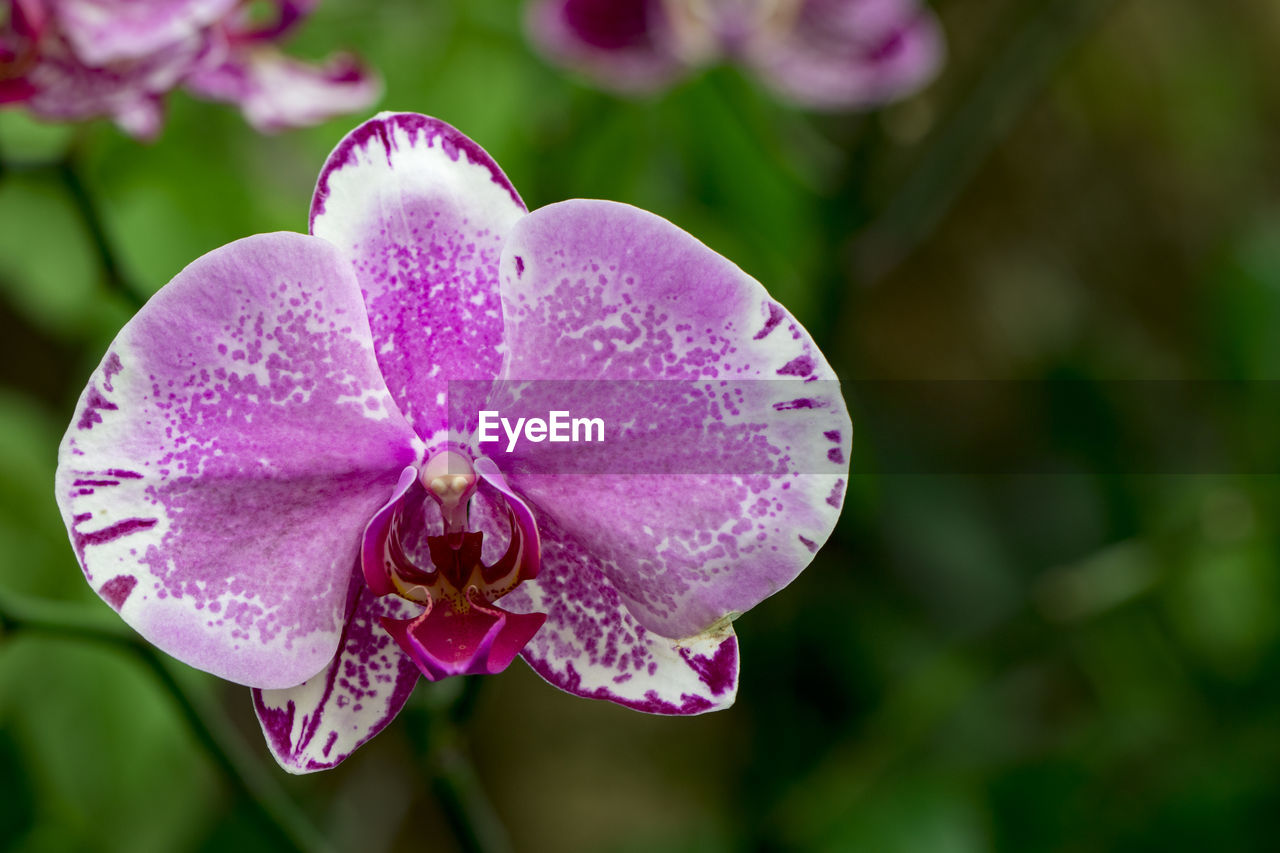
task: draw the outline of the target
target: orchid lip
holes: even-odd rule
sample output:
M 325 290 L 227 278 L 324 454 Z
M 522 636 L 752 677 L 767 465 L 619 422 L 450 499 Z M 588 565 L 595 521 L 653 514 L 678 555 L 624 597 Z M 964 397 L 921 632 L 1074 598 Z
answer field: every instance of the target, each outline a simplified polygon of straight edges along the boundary
M 532 513 L 489 460 L 481 458 L 473 463 L 464 452 L 451 449 L 434 452 L 423 465 L 406 467 L 390 500 L 367 524 L 362 551 L 362 566 L 367 586 L 378 596 L 395 596 L 423 607 L 421 614 L 411 619 L 380 618 L 381 624 L 427 679 L 434 680 L 451 675 L 501 671 L 542 626 L 546 614 L 513 614 L 494 603 L 526 580 L 536 577 L 540 563 L 540 541 Z M 485 533 L 470 529 L 469 507 L 482 479 L 505 506 L 510 539 L 502 556 L 490 565 L 480 559 Z M 440 522 L 431 519 L 431 500 L 440 508 Z

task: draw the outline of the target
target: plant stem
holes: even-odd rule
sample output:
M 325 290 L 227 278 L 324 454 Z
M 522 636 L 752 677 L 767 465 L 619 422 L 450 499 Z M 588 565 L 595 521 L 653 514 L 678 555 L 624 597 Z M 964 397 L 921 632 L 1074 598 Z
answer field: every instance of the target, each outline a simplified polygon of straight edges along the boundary
M 64 158 L 52 166 L 73 201 L 76 210 L 87 232 L 102 271 L 104 281 L 108 287 L 126 300 L 135 310 L 141 308 L 146 301 L 133 286 L 125 275 L 111 243 L 98 206 L 82 177 L 77 162 L 76 150 L 72 148 Z
M 461 848 L 468 853 L 506 853 L 512 849 L 509 838 L 494 808 L 485 793 L 479 776 L 469 756 L 462 725 L 472 712 L 480 686 L 480 677 L 469 676 L 455 679 L 461 683 L 451 702 L 431 702 L 430 692 L 441 685 L 421 685 L 403 713 L 411 742 L 420 760 L 432 771 L 432 789 L 439 800 Z
M 171 696 L 196 737 L 219 766 L 238 794 L 254 805 L 260 818 L 288 847 L 305 853 L 330 850 L 329 844 L 292 801 L 268 768 L 262 765 L 216 703 L 185 686 L 175 675 L 175 666 L 168 657 L 143 640 L 119 620 L 103 618 L 96 609 L 68 603 L 25 599 L 0 590 L 0 636 L 29 631 L 110 643 L 132 652 L 148 667 Z

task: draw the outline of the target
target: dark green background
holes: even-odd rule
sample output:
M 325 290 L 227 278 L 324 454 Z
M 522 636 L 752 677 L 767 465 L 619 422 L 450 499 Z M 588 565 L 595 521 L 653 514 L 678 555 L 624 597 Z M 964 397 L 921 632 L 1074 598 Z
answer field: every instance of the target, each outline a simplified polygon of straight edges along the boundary
M 1148 851 L 1275 850 L 1280 807 L 1280 582 L 1275 389 L 1263 382 L 1194 417 L 1230 438 L 1219 469 L 1173 465 L 1189 422 L 1125 405 L 1125 380 L 1280 379 L 1280 5 L 1254 0 L 938 0 L 951 52 L 940 80 L 911 100 L 868 115 L 814 116 L 777 103 L 737 70 L 719 67 L 651 100 L 623 101 L 597 92 L 543 64 L 524 42 L 511 0 L 326 0 L 291 48 L 312 57 L 353 46 L 387 77 L 382 108 L 428 112 L 455 124 L 495 156 L 531 208 L 572 196 L 627 200 L 671 219 L 755 275 L 810 328 L 846 383 L 858 441 L 849 498 L 837 533 L 794 585 L 738 620 L 743 666 L 738 705 L 707 717 L 665 720 L 558 693 L 518 662 L 505 674 L 466 685 L 457 728 L 445 720 L 461 683 L 421 686 L 411 711 L 337 770 L 301 779 L 277 771 L 257 733 L 246 691 L 176 666 L 176 695 L 135 650 L 112 642 L 11 625 L 0 639 L 0 847 L 17 851 L 282 850 L 248 793 L 213 759 L 173 697 L 188 696 L 215 725 L 238 727 L 255 763 L 340 850 L 457 850 L 449 791 L 431 780 L 467 752 L 516 850 Z M 109 626 L 114 618 L 83 583 L 52 501 L 55 449 L 84 380 L 133 308 L 118 288 L 144 299 L 200 253 L 254 232 L 304 229 L 311 189 L 324 156 L 359 116 L 271 138 L 255 135 L 232 109 L 175 96 L 162 138 L 143 147 L 105 124 L 45 128 L 10 109 L 0 119 L 0 591 L 29 600 L 60 600 Z M 878 399 L 879 380 L 1010 379 L 983 408 L 951 423 L 920 424 Z M 1034 474 L 962 461 L 993 458 L 989 435 L 1012 413 L 1035 430 Z M 68 150 L 119 261 L 111 284 L 58 162 Z M 1135 451 L 1165 446 L 1164 469 L 1134 467 Z

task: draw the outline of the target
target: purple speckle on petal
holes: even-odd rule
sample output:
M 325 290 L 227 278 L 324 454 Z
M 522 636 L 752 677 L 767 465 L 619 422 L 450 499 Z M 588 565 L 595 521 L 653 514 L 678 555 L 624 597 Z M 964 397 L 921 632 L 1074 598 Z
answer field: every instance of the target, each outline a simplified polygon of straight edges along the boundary
M 119 575 L 106 582 L 99 590 L 100 596 L 114 609 L 119 611 L 137 584 L 137 577 L 130 575 Z
M 109 526 L 100 530 L 87 533 L 82 533 L 77 530 L 72 530 L 73 545 L 77 554 L 83 563 L 84 557 L 84 551 L 87 546 L 104 544 L 115 540 L 139 530 L 146 530 L 156 525 L 157 519 L 130 518 Z M 77 523 L 88 519 L 92 516 L 87 514 L 83 518 L 77 515 L 75 519 Z
M 291 748 L 290 737 L 293 727 L 295 712 L 294 702 L 290 700 L 283 708 L 272 708 L 265 704 L 259 691 L 254 690 L 252 694 L 255 710 L 262 725 L 264 733 L 278 754 L 289 754 Z
M 714 695 L 720 695 L 733 688 L 737 678 L 737 666 L 736 639 L 731 639 L 718 646 L 714 655 L 707 657 L 694 655 L 684 648 L 679 651 L 680 655 L 710 689 Z
M 753 340 L 761 340 L 771 333 L 783 320 L 785 313 L 781 306 L 776 303 L 768 302 L 769 316 L 763 328 L 753 338 Z
M 109 352 L 103 364 L 103 387 L 107 392 L 115 391 L 112 382 L 112 378 L 122 370 L 122 364 L 118 355 L 114 352 Z
M 801 409 L 809 409 L 824 408 L 826 403 L 809 398 L 800 398 L 794 400 L 774 403 L 773 408 L 778 411 L 783 411 Z
M 815 366 L 813 359 L 805 354 L 792 360 L 776 371 L 779 375 L 800 376 L 807 376 L 814 372 Z
M 91 429 L 93 425 L 103 422 L 100 411 L 108 411 L 117 410 L 118 406 L 108 400 L 95 388 L 91 386 L 86 397 L 84 408 L 77 423 L 77 428 L 81 430 Z

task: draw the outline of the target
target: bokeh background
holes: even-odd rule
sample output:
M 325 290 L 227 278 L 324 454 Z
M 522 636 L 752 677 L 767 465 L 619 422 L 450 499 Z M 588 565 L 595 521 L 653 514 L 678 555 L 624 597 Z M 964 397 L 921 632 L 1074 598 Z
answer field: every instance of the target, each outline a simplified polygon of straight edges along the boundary
M 337 770 L 300 779 L 279 772 L 261 742 L 245 691 L 94 634 L 116 618 L 83 583 L 52 501 L 55 449 L 85 379 L 136 303 L 205 251 L 254 232 L 301 229 L 322 158 L 357 118 L 264 139 L 229 109 L 174 95 L 164 135 L 143 147 L 104 123 L 68 129 L 0 111 L 0 586 L 9 616 L 0 638 L 0 849 L 18 851 L 282 850 L 291 843 L 267 817 L 310 824 L 337 850 L 456 850 L 505 839 L 517 851 L 771 850 L 914 851 L 1275 850 L 1280 831 L 1280 408 L 1274 401 L 1280 377 L 1280 4 L 1241 0 L 936 0 L 950 52 L 940 79 L 910 100 L 868 114 L 814 115 L 777 102 L 734 68 L 715 68 L 656 98 L 618 100 L 544 64 L 525 42 L 515 0 L 325 0 L 294 42 L 293 53 L 322 57 L 338 44 L 356 48 L 388 81 L 382 108 L 428 112 L 455 124 L 498 159 L 531 208 L 572 196 L 625 200 L 666 216 L 756 276 L 811 329 L 847 385 L 858 444 L 849 498 L 837 533 L 795 583 L 737 621 L 744 665 L 737 706 L 706 717 L 664 720 L 559 693 L 518 662 L 501 676 L 420 686 L 409 711 Z M 483 797 L 497 823 L 458 833 L 452 816 Z M 52 603 L 56 631 L 14 618 Z M 1235 380 L 1226 393 L 1204 393 L 1204 380 Z

